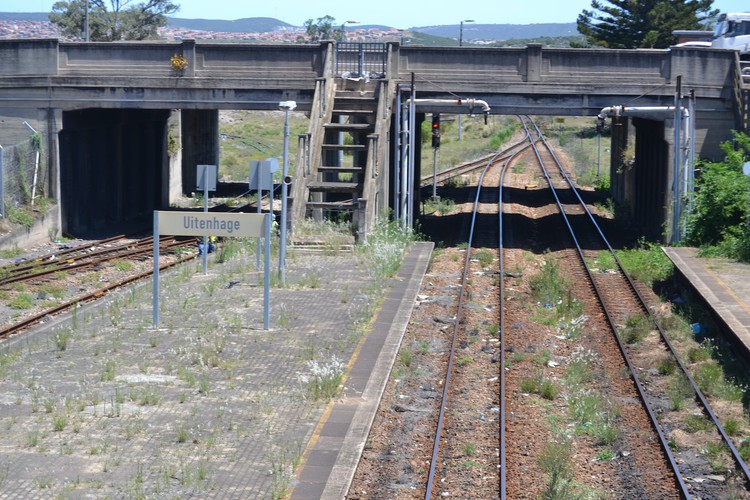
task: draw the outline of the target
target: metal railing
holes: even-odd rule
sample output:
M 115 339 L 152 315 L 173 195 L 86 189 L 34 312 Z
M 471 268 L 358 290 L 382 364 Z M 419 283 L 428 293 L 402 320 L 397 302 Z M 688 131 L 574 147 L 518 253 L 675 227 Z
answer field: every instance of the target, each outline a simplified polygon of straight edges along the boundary
M 387 54 L 387 47 L 385 43 L 367 43 L 341 42 L 336 45 L 336 75 L 346 77 L 381 78 L 385 77 L 386 72 Z

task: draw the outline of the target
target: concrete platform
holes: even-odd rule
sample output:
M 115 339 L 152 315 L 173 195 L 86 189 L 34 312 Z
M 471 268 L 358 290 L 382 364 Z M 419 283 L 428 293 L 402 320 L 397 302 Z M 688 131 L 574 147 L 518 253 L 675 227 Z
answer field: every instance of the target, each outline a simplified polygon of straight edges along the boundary
M 750 360 L 750 265 L 736 262 L 727 259 L 709 258 L 711 259 L 697 258 L 697 249 L 685 247 L 666 247 L 662 249 L 674 264 L 677 270 L 703 298 L 718 320 L 734 333 L 743 352 L 739 353 L 747 360 Z
M 413 243 L 396 277 L 386 282 L 384 298 L 375 310 L 374 282 L 366 262 L 353 252 L 315 254 L 297 250 L 287 263 L 288 286 L 271 289 L 271 329 L 263 330 L 262 288 L 253 258 L 211 265 L 207 276 L 193 269 L 178 269 L 163 275 L 161 328 L 151 328 L 152 309 L 150 283 L 141 283 L 0 344 L 0 499 L 95 498 L 189 498 L 212 499 L 291 498 L 343 498 L 351 481 L 431 255 L 432 243 Z M 336 358 L 345 365 L 344 393 L 330 403 L 312 398 L 302 376 L 312 372 L 310 362 L 329 363 Z M 365 321 L 372 325 L 363 336 Z
M 290 500 L 343 499 L 347 493 L 361 455 L 404 334 L 432 252 L 433 243 L 418 243 L 413 245 L 398 274 L 398 279 L 390 288 L 373 323 L 373 331 L 360 342 L 349 364 L 350 368 L 345 385 L 343 397 L 336 400 L 321 419 L 308 444 L 292 495 Z

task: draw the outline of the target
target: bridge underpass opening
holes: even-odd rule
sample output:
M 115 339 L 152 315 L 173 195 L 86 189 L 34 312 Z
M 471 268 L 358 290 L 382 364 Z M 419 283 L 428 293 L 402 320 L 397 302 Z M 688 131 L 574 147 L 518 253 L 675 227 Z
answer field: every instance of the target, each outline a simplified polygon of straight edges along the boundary
M 165 197 L 168 163 L 166 148 L 169 110 L 99 109 L 85 109 L 63 112 L 63 127 L 59 134 L 62 226 L 63 234 L 79 237 L 102 238 L 129 231 L 150 229 L 153 211 L 161 206 Z

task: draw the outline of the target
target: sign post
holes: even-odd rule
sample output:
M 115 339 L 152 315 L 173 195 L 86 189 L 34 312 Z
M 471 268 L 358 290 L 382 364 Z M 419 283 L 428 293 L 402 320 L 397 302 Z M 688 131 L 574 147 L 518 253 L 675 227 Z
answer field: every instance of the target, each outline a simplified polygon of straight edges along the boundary
M 257 193 L 257 212 L 260 216 L 262 212 L 262 204 L 263 190 L 269 191 L 270 205 L 270 210 L 271 214 L 273 210 L 273 200 L 272 196 L 273 186 L 273 173 L 278 167 L 278 162 L 274 159 L 270 159 L 263 161 L 250 161 L 249 190 L 255 189 Z M 257 242 L 256 261 L 256 268 L 260 271 L 261 242 L 259 238 Z
M 203 189 L 204 193 L 204 212 L 208 213 L 208 205 L 209 191 L 216 191 L 217 173 L 217 165 L 197 165 L 196 177 L 197 181 L 197 189 Z M 209 249 L 209 235 L 204 235 L 203 240 L 202 256 L 203 258 L 203 267 L 204 275 L 207 275 L 207 257 Z
M 264 302 L 264 329 L 268 331 L 270 322 L 270 239 L 272 214 L 220 213 L 203 213 L 154 211 L 154 223 L 153 254 L 154 260 L 153 283 L 153 328 L 158 328 L 160 323 L 159 312 L 159 290 L 160 286 L 159 267 L 159 235 L 164 234 L 183 236 L 205 236 L 212 235 L 226 237 L 265 237 Z

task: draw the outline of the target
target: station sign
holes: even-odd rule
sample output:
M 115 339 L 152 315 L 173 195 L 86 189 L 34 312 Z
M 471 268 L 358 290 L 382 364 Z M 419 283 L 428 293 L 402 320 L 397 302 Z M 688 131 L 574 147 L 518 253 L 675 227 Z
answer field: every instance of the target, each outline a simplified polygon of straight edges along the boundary
M 229 237 L 261 237 L 264 233 L 265 214 L 247 213 L 185 212 L 167 211 L 157 211 L 159 232 L 161 234 L 180 236 L 206 236 Z
M 263 317 L 264 329 L 268 330 L 270 323 L 270 257 L 271 251 L 270 244 L 273 215 L 269 213 L 219 213 L 197 212 L 154 211 L 153 260 L 154 264 L 153 281 L 153 327 L 158 329 L 160 322 L 160 300 L 159 246 L 160 235 L 189 236 L 250 237 L 258 237 L 260 251 L 260 240 L 264 239 L 263 252 L 264 256 Z

